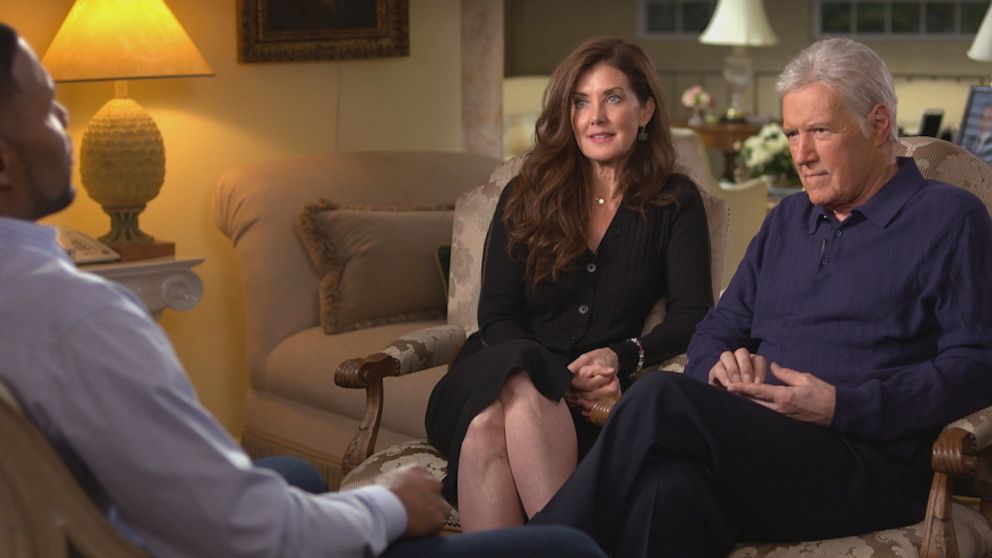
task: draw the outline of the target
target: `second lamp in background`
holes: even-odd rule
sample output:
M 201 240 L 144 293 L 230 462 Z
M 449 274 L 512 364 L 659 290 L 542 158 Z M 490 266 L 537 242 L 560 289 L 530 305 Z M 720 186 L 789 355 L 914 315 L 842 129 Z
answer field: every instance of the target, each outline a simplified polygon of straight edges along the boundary
M 750 88 L 753 81 L 753 69 L 752 62 L 747 52 L 748 47 L 777 45 L 778 39 L 767 19 L 762 0 L 719 0 L 713 16 L 699 39 L 701 43 L 708 44 L 733 46 L 733 51 L 725 58 L 724 77 L 731 93 L 731 101 L 724 118 L 729 121 L 743 121 L 749 112 L 743 105 L 743 94 Z
M 76 0 L 42 60 L 56 81 L 69 82 L 115 80 L 115 98 L 107 102 L 94 116 L 84 132 L 81 145 L 80 168 L 83 185 L 90 197 L 98 202 L 111 219 L 111 231 L 100 238 L 119 252 L 124 260 L 174 255 L 174 244 L 157 240 L 139 230 L 138 217 L 147 203 L 157 195 L 164 181 L 165 157 L 163 140 L 155 122 L 143 107 L 128 97 L 126 79 L 203 76 L 213 75 L 212 70 L 163 0 Z
M 991 4 L 982 21 L 979 29 L 966 55 L 971 59 L 982 62 L 992 62 L 992 6 Z

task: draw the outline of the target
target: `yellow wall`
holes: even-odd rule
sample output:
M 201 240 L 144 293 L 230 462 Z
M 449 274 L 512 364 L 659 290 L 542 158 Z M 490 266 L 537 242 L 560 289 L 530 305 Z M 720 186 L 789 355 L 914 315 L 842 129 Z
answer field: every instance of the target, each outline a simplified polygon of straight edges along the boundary
M 131 81 L 130 95 L 148 109 L 160 127 L 166 144 L 167 174 L 162 191 L 141 216 L 142 230 L 177 244 L 177 256 L 207 258 L 197 270 L 204 282 L 204 298 L 194 310 L 182 313 L 167 311 L 162 321 L 203 402 L 235 436 L 242 426 L 242 397 L 247 386 L 241 285 L 234 253 L 229 241 L 214 228 L 210 208 L 211 191 L 219 175 L 230 166 L 283 154 L 336 150 L 347 151 L 391 149 L 460 150 L 460 0 L 415 0 L 410 2 L 410 57 L 334 62 L 239 64 L 236 59 L 236 0 L 167 0 L 217 75 L 210 78 Z M 42 56 L 73 0 L 3 1 L 0 20 L 16 28 Z M 58 96 L 71 112 L 70 131 L 77 146 L 86 122 L 114 92 L 111 82 L 58 85 Z M 109 230 L 107 218 L 81 187 L 74 206 L 49 221 L 72 226 L 96 236 Z

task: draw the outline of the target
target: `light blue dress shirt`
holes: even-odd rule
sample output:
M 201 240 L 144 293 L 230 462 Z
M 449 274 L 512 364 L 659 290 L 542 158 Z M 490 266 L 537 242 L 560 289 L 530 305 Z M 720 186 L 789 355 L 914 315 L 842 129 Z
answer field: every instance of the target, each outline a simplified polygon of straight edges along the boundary
M 288 486 L 277 474 L 252 467 L 251 460 L 199 402 L 167 338 L 134 295 L 121 286 L 77 269 L 56 244 L 51 227 L 0 217 L 0 378 L 14 393 L 26 413 L 57 450 L 117 528 L 157 557 L 344 557 L 378 555 L 405 530 L 407 515 L 399 499 L 385 487 L 374 486 L 353 491 L 313 496 Z

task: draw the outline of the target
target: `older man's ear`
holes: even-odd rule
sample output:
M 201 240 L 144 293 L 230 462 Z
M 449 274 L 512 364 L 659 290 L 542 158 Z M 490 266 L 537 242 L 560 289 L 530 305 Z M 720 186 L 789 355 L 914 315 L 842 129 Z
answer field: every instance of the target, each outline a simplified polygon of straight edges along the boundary
M 869 124 L 874 134 L 876 141 L 880 143 L 889 143 L 891 135 L 891 131 L 893 124 L 892 117 L 886 106 L 878 103 L 869 114 Z

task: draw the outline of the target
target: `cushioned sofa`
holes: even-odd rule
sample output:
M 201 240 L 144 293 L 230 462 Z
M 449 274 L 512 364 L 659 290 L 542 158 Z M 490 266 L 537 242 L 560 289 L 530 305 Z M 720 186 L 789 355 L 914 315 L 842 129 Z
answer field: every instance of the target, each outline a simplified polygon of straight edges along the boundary
M 250 385 L 246 395 L 243 446 L 254 457 L 276 454 L 298 455 L 317 465 L 333 487 L 340 481 L 340 459 L 359 426 L 366 399 L 362 392 L 334 386 L 333 373 L 344 359 L 373 352 L 407 332 L 443 322 L 445 295 L 436 257 L 439 247 L 451 241 L 451 207 L 458 194 L 485 183 L 499 160 L 481 155 L 435 152 L 377 152 L 286 157 L 232 168 L 221 176 L 214 192 L 213 209 L 216 226 L 235 244 L 244 288 Z M 397 386 L 385 386 L 389 402 L 379 439 L 380 447 L 424 435 L 423 412 L 431 389 L 444 369 L 440 368 Z

